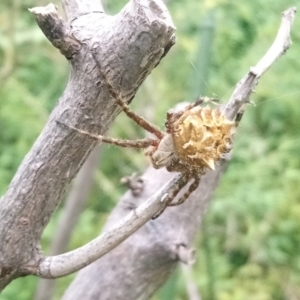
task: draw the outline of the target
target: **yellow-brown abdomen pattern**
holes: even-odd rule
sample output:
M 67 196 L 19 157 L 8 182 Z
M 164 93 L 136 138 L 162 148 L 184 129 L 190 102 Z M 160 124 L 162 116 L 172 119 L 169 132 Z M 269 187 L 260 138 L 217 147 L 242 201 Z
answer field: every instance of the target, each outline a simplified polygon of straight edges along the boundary
M 214 109 L 210 107 L 195 107 L 187 111 L 175 122 L 172 133 L 175 151 L 182 163 L 193 168 L 204 169 L 208 167 L 211 169 L 215 169 L 215 162 L 219 161 L 222 157 L 232 149 L 232 139 L 235 132 L 235 122 L 229 120 L 223 115 L 219 109 Z

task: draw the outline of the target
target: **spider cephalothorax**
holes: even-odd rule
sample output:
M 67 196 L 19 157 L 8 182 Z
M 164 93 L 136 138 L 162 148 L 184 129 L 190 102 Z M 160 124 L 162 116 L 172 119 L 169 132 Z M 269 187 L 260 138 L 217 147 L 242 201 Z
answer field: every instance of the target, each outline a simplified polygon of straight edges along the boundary
M 139 125 L 156 136 L 154 139 L 126 140 L 122 140 L 96 135 L 79 129 L 59 121 L 74 130 L 106 143 L 114 144 L 124 147 L 146 148 L 146 154 L 150 157 L 153 167 L 157 169 L 164 167 L 171 172 L 180 172 L 185 176 L 185 183 L 192 179 L 194 180 L 186 192 L 176 203 L 171 202 L 183 186 L 177 186 L 168 197 L 167 205 L 171 206 L 178 205 L 184 202 L 189 196 L 199 185 L 201 176 L 209 169 L 214 169 L 216 163 L 222 159 L 232 148 L 232 142 L 236 127 L 236 123 L 227 119 L 222 113 L 219 107 L 213 108 L 207 106 L 201 107 L 202 102 L 208 102 L 209 98 L 203 97 L 179 111 L 171 110 L 167 113 L 166 132 L 164 132 L 141 117 L 137 115 L 113 92 L 113 95 L 125 113 Z

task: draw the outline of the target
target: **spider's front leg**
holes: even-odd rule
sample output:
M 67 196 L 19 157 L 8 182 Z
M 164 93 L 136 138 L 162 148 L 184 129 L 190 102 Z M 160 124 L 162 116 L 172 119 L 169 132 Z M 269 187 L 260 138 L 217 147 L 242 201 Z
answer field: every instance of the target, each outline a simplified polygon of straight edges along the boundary
M 119 139 L 92 134 L 86 131 L 77 128 L 67 124 L 61 121 L 56 120 L 56 122 L 65 126 L 81 134 L 86 135 L 94 139 L 105 143 L 117 145 L 123 147 L 142 148 L 146 148 L 150 146 L 152 146 L 156 147 L 158 143 L 158 141 L 153 139 L 147 138 L 148 139 L 128 140 Z
M 164 132 L 159 129 L 159 128 L 142 117 L 138 115 L 130 109 L 130 108 L 113 90 L 111 93 L 114 97 L 116 100 L 118 105 L 121 106 L 125 114 L 137 124 L 147 131 L 155 135 L 156 137 L 160 139 L 163 137 L 164 133 Z
M 153 134 L 159 139 L 163 138 L 164 132 L 159 129 L 159 128 L 148 121 L 141 117 L 131 110 L 127 103 L 123 100 L 120 94 L 120 92 L 116 92 L 116 90 L 111 82 L 105 72 L 103 72 L 101 66 L 96 57 L 95 53 L 91 52 L 94 59 L 102 76 L 105 78 L 106 83 L 108 87 L 108 90 L 111 95 L 116 101 L 117 103 L 122 109 L 126 115 L 140 126 L 147 131 Z
M 219 103 L 219 99 L 215 98 L 203 97 L 199 97 L 196 101 L 185 106 L 184 108 L 180 110 L 174 109 L 170 109 L 167 113 L 167 120 L 165 124 L 168 133 L 172 132 L 171 131 L 172 125 L 186 112 L 197 106 L 198 106 L 206 102 L 210 102 L 215 104 Z

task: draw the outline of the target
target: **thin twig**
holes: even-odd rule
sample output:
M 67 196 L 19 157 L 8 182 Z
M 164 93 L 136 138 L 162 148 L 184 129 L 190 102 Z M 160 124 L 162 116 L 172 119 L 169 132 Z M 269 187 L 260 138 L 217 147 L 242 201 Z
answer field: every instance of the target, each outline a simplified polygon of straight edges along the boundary
M 283 12 L 281 24 L 276 37 L 272 45 L 262 59 L 257 63 L 255 67 L 250 68 L 248 74 L 243 77 L 238 83 L 230 99 L 224 109 L 225 115 L 230 119 L 234 119 L 237 114 L 242 108 L 245 104 L 249 103 L 249 98 L 254 89 L 257 84 L 259 79 L 270 67 L 279 57 L 285 54 L 291 43 L 290 34 L 291 29 L 294 19 L 296 11 L 296 7 L 292 7 Z

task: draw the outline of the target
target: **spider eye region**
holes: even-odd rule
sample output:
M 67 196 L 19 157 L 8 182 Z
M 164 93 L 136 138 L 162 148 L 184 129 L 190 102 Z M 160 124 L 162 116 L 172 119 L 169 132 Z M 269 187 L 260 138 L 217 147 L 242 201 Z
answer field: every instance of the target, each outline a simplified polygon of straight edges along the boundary
M 208 167 L 211 169 L 215 169 L 215 163 L 224 157 L 224 155 L 231 150 L 233 137 L 236 127 L 235 122 L 229 120 L 223 115 L 219 109 L 215 109 L 208 107 L 200 107 L 198 106 L 184 112 L 180 118 L 174 122 L 173 126 L 174 130 L 172 132 L 175 154 L 186 165 L 198 169 L 204 169 Z
M 170 134 L 166 134 L 162 139 L 158 145 L 158 147 L 155 147 L 151 149 L 150 149 L 147 154 L 151 157 L 153 167 L 157 169 L 170 165 L 173 162 L 175 154 L 174 149 L 172 135 Z

